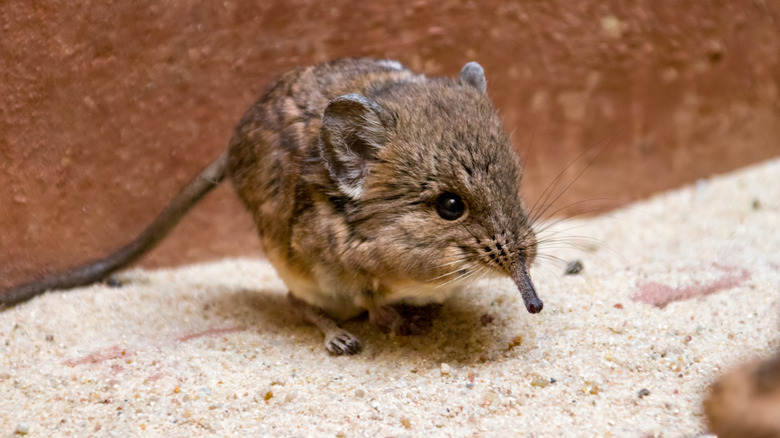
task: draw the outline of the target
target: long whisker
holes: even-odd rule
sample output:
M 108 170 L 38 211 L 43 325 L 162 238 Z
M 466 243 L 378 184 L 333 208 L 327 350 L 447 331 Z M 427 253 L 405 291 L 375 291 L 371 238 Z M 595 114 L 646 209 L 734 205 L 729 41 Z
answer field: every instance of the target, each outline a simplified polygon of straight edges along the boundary
M 546 265 L 540 265 L 539 268 L 543 269 L 545 274 L 550 275 L 554 278 L 560 277 L 560 273 L 555 271 L 545 264 Z
M 480 266 L 477 270 L 473 271 L 469 274 L 460 280 L 464 282 L 468 281 L 469 284 L 473 284 L 488 273 L 486 266 Z
M 464 281 L 470 277 L 471 277 L 481 270 L 484 269 L 484 266 L 479 266 L 477 269 L 473 270 L 469 270 L 469 272 L 465 274 L 459 276 L 442 284 L 438 285 L 437 284 L 437 288 L 442 287 L 444 287 L 451 284 L 455 282 L 459 282 Z
M 553 211 L 543 217 L 541 215 L 529 221 L 530 226 L 532 226 L 539 221 L 548 218 L 554 217 L 563 211 L 569 209 L 578 205 L 595 202 L 600 202 L 615 201 L 615 198 L 603 197 L 599 198 L 591 198 L 570 203 L 560 207 Z M 600 211 L 604 208 L 602 204 L 585 210 L 579 211 L 568 216 L 567 218 L 583 216 L 591 213 Z M 546 210 L 554 204 L 545 205 L 545 210 Z
M 566 239 L 590 240 L 594 243 L 600 243 L 600 240 L 589 236 L 576 235 L 570 234 L 571 231 L 586 228 L 585 224 L 578 226 L 573 226 L 563 229 L 547 229 L 538 235 L 537 240 L 537 244 L 544 242 L 551 242 L 560 241 Z
M 434 287 L 439 288 L 445 287 L 455 282 L 459 282 L 471 275 L 474 272 L 469 270 L 467 273 L 463 274 L 459 273 L 456 277 L 445 282 L 437 285 Z
M 465 263 L 470 261 L 470 257 L 461 257 L 461 258 L 451 261 L 447 263 L 444 263 L 435 267 L 436 269 L 441 268 L 455 264 L 460 263 Z
M 585 237 L 573 237 L 568 239 L 564 236 L 542 241 L 538 246 L 545 248 L 558 248 L 569 247 L 582 250 L 585 249 L 592 249 L 594 246 L 598 248 L 608 248 L 604 244 L 596 239 L 592 239 Z
M 427 281 L 429 282 L 433 282 L 442 278 L 452 275 L 457 274 L 462 271 L 467 270 L 467 268 L 464 268 L 460 267 L 456 269 L 447 273 L 440 275 L 429 280 Z
M 567 164 L 545 188 L 542 193 L 538 196 L 536 200 L 530 209 L 531 212 L 535 211 L 536 208 L 540 201 L 542 201 L 544 205 L 547 201 L 551 195 L 555 187 L 568 169 L 576 163 L 582 156 L 588 152 L 587 150 L 581 153 L 575 158 Z
M 559 257 L 549 254 L 538 254 L 537 257 L 538 259 L 542 260 L 542 259 L 550 261 L 565 263 L 569 263 L 567 261 Z
M 532 226 L 537 224 L 541 221 L 550 221 L 548 222 L 542 222 L 547 224 L 551 223 L 555 224 L 564 221 L 570 220 L 587 215 L 591 213 L 599 211 L 601 207 L 595 207 L 588 209 L 577 212 L 562 218 L 550 219 L 559 212 L 556 212 L 546 218 L 541 218 L 537 219 L 537 222 L 532 223 Z M 559 209 L 559 211 L 563 210 L 574 204 L 570 204 Z M 536 228 L 537 231 L 540 228 Z
M 483 271 L 478 278 L 473 281 L 473 283 L 475 283 L 481 281 L 486 277 L 488 276 L 489 272 L 488 270 L 484 269 L 483 270 Z M 490 279 L 494 278 L 491 276 L 492 277 L 487 277 Z
M 453 270 L 424 281 L 426 283 L 432 283 L 449 276 L 457 274 L 462 270 L 468 270 L 473 268 L 474 264 L 469 254 L 463 254 L 463 255 L 454 260 L 439 265 L 434 269 L 437 269 L 457 264 L 464 265 Z M 400 291 L 406 291 L 416 289 L 419 287 L 414 284 L 397 289 Z M 440 288 L 440 285 L 435 286 Z
M 578 216 L 582 216 L 590 213 L 598 209 L 594 209 L 589 211 L 587 210 L 573 215 L 569 217 L 562 218 L 553 220 L 546 222 L 542 225 L 537 225 L 532 231 L 537 234 L 542 234 L 551 228 L 570 221 L 577 219 Z
M 603 148 L 596 156 L 592 158 L 582 170 L 570 181 L 566 185 L 546 206 L 538 212 L 533 215 L 531 219 L 531 223 L 537 220 L 544 215 L 551 206 L 556 203 L 565 192 L 584 174 L 601 154 L 603 152 Z
M 588 247 L 595 247 L 609 251 L 617 255 L 625 261 L 626 260 L 624 256 L 601 240 L 588 236 L 565 234 L 572 230 L 585 227 L 583 226 L 574 226 L 568 228 L 549 232 L 541 236 L 537 240 L 537 245 L 545 249 L 556 248 L 561 248 L 561 244 L 571 248 L 582 251 L 586 251 Z
M 553 192 L 555 187 L 569 168 L 586 154 L 591 152 L 594 148 L 590 148 L 582 152 L 563 169 L 543 192 L 531 208 L 531 223 L 535 222 L 541 216 L 549 209 L 551 205 L 555 203 L 592 165 L 601 155 L 606 149 L 608 145 L 612 143 L 613 138 L 605 143 L 591 159 L 587 163 L 584 167 L 554 198 L 550 203 L 547 202 Z M 534 211 L 538 202 L 544 196 L 543 206 L 546 203 L 546 207 L 537 212 Z
M 524 167 L 532 154 L 534 149 L 534 138 L 539 127 L 537 124 L 533 123 L 532 126 L 531 131 L 529 135 L 528 142 L 528 147 L 521 155 L 521 162 Z M 515 127 L 510 135 L 510 139 L 512 137 L 516 129 Z

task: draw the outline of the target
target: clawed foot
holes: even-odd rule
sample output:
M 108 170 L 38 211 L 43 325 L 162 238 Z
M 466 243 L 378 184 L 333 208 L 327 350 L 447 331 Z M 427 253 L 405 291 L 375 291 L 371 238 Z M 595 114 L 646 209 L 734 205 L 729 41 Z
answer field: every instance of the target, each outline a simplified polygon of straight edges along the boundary
M 369 310 L 369 319 L 382 333 L 392 333 L 404 336 L 421 334 L 432 326 L 432 321 L 441 313 L 442 304 L 433 304 L 422 306 L 417 306 L 406 304 L 396 304 L 377 307 Z M 361 352 L 361 343 L 354 335 L 339 327 L 337 323 L 320 309 L 301 300 L 289 293 L 288 298 L 293 307 L 305 321 L 319 328 L 325 336 L 325 346 L 328 352 L 335 355 L 353 355 Z
M 353 335 L 345 330 L 341 329 L 337 324 L 320 309 L 307 303 L 288 293 L 288 299 L 293 307 L 305 321 L 317 327 L 325 336 L 325 347 L 331 354 L 340 355 L 352 355 L 358 353 L 361 349 L 360 341 Z
M 359 353 L 361 349 L 360 341 L 353 335 L 345 330 L 340 329 L 326 334 L 325 339 L 325 347 L 331 354 L 338 355 L 353 355 Z

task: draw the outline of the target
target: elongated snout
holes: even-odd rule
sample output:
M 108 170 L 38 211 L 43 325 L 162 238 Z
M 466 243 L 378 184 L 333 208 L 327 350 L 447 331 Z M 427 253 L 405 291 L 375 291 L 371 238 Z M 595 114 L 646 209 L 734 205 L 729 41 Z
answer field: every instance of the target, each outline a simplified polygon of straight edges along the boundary
M 529 274 L 525 262 L 520 262 L 512 274 L 512 278 L 518 289 L 523 299 L 528 312 L 534 314 L 541 312 L 543 307 L 543 303 L 537 295 Z

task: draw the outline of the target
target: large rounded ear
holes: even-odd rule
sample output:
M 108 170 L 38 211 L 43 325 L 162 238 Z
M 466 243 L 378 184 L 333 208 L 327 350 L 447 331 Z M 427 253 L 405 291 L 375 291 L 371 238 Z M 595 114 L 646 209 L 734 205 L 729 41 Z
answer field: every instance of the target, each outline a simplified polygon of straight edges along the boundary
M 324 110 L 321 131 L 321 153 L 329 172 L 341 191 L 346 195 L 356 199 L 360 197 L 367 172 L 368 164 L 374 160 L 379 150 L 385 146 L 387 139 L 387 129 L 395 125 L 394 117 L 389 111 L 377 103 L 359 94 L 348 94 L 332 100 Z
M 468 62 L 462 69 L 459 76 L 459 80 L 461 84 L 470 86 L 476 89 L 482 93 L 486 93 L 486 80 L 484 75 L 484 71 L 481 65 L 475 62 Z

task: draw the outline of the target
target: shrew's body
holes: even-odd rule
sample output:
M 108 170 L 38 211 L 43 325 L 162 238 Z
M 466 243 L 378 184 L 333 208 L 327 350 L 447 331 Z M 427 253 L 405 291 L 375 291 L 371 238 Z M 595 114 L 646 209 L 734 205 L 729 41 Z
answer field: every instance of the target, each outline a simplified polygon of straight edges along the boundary
M 327 350 L 337 354 L 353 354 L 361 349 L 358 340 L 335 323 L 368 311 L 372 321 L 383 331 L 417 332 L 420 318 L 409 317 L 409 309 L 435 307 L 472 277 L 491 274 L 512 277 L 532 314 L 541 311 L 542 303 L 537 297 L 527 272 L 536 254 L 536 242 L 518 193 L 522 171 L 519 160 L 487 95 L 483 69 L 476 63 L 466 64 L 457 80 L 416 75 L 393 60 L 347 59 L 294 70 L 279 77 L 256 104 L 250 108 L 236 128 L 228 150 L 177 197 L 140 238 L 113 255 L 88 266 L 10 291 L 24 300 L 48 288 L 68 287 L 102 278 L 135 259 L 165 236 L 189 208 L 211 189 L 210 182 L 229 176 L 256 224 L 268 258 L 290 290 L 290 298 L 303 317 L 324 331 Z

